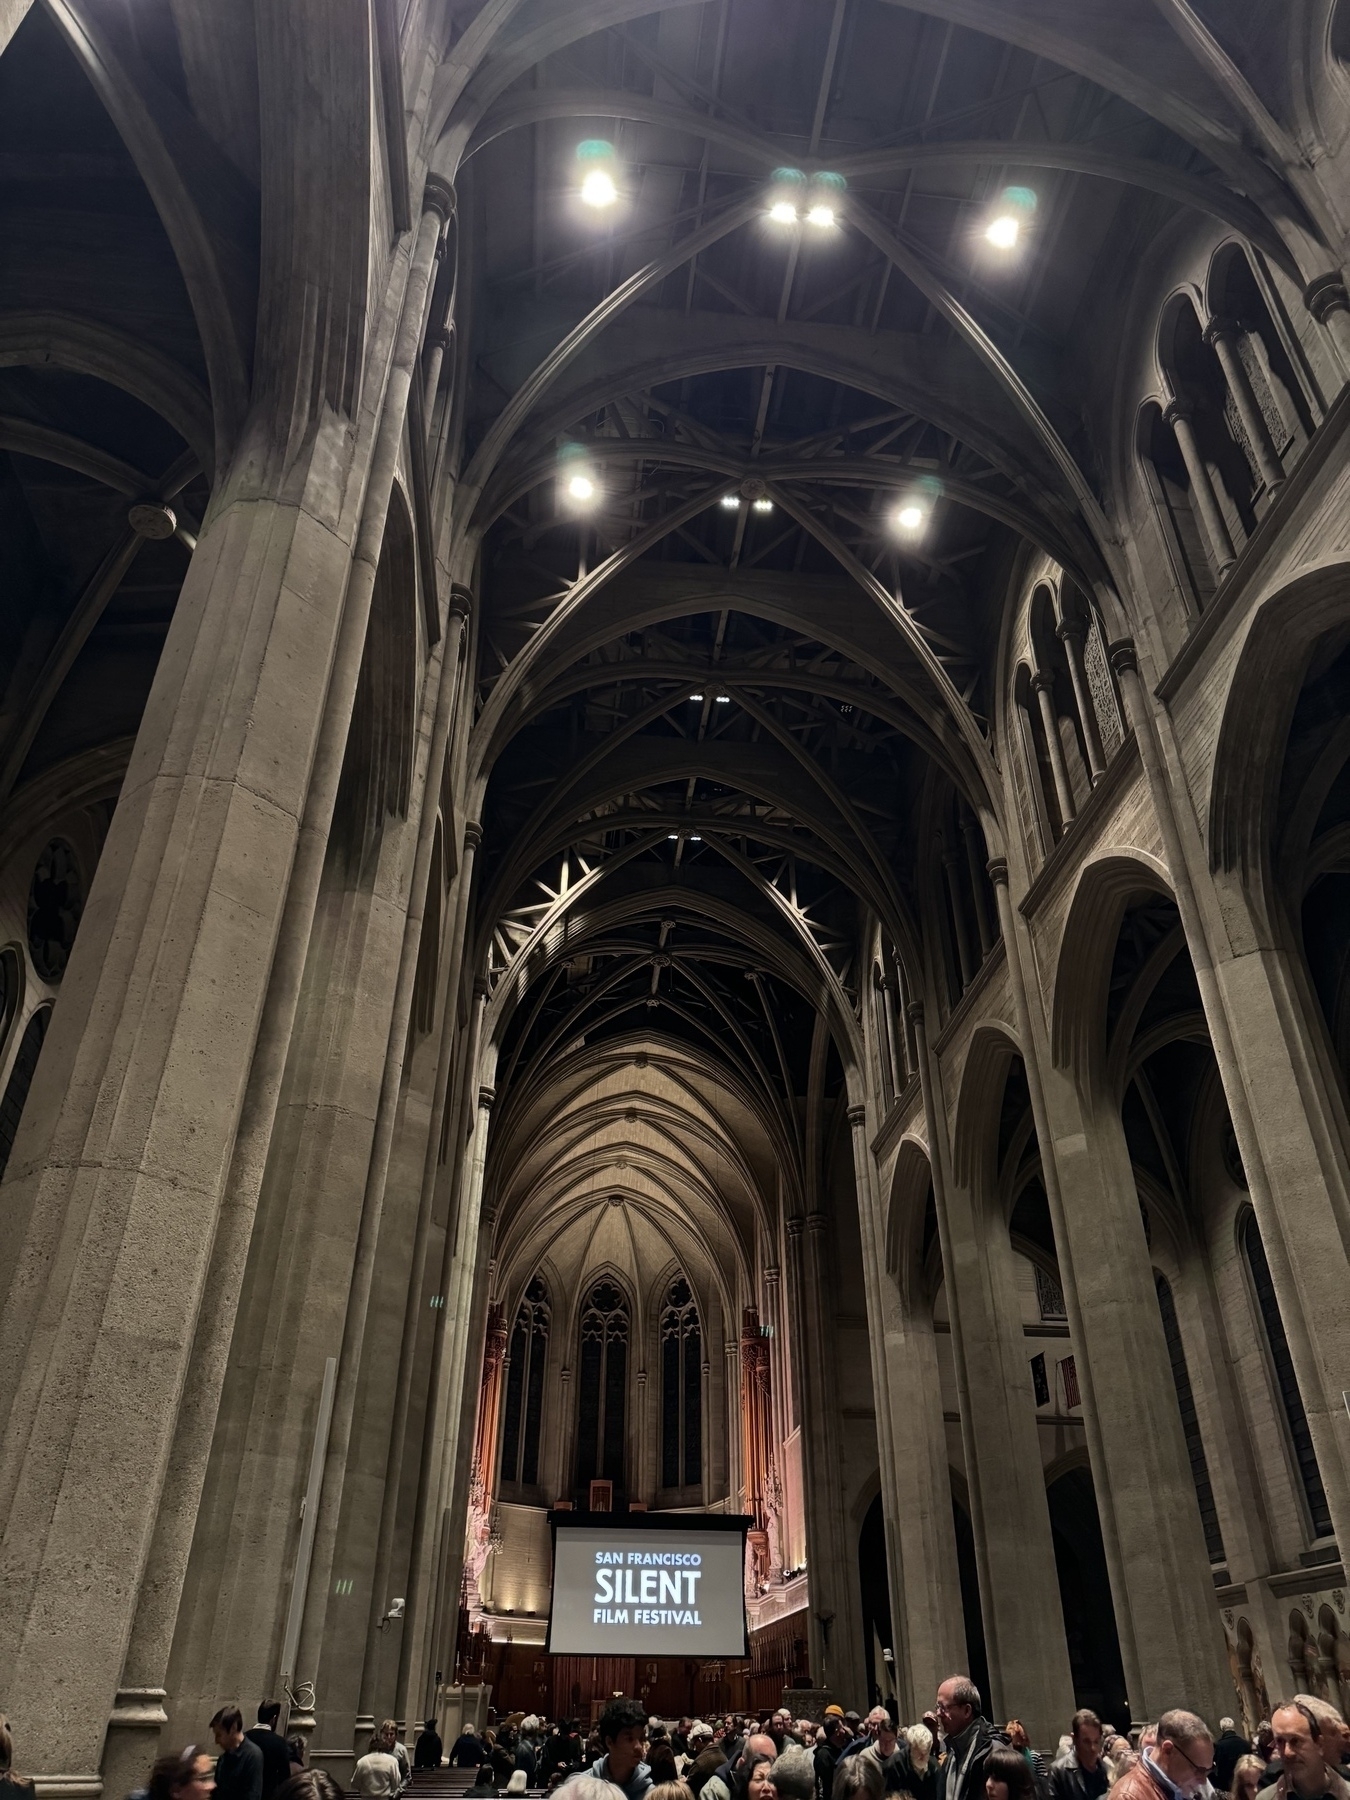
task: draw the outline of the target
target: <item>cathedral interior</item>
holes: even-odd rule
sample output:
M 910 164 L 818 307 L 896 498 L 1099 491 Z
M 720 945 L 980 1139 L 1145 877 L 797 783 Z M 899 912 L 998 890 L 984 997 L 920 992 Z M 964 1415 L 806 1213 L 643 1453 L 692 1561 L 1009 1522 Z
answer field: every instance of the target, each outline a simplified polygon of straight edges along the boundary
M 225 1702 L 282 1696 L 289 1728 L 342 1781 L 379 1718 L 457 1720 L 469 1702 L 583 1718 L 618 1689 L 667 1714 L 776 1704 L 795 1685 L 917 1718 L 953 1670 L 1049 1744 L 1081 1705 L 1124 1725 L 1178 1705 L 1252 1725 L 1296 1690 L 1350 1703 L 1350 1104 L 1350 0 L 80 0 L 0 0 L 0 1699 L 43 1800 L 118 1800 Z M 549 1511 L 747 1514 L 749 1657 L 737 1663 L 549 1655 Z

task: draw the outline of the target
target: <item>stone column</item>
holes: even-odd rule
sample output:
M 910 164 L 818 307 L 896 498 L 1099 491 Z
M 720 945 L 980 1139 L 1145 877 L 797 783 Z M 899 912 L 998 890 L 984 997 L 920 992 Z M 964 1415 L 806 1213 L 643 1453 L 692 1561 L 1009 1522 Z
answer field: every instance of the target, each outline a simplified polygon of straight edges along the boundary
M 750 1558 L 756 1593 L 767 1584 L 769 1576 L 769 1557 L 767 1489 L 771 1479 L 771 1407 L 769 1351 L 768 1340 L 762 1335 L 757 1309 L 751 1305 L 744 1308 L 741 1341 L 741 1423 L 747 1511 L 755 1520 L 749 1535 Z
M 856 1545 L 848 1542 L 850 1531 L 842 1495 L 842 1462 L 832 1319 L 827 1315 L 826 1300 L 833 1290 L 826 1252 L 827 1214 L 813 1210 L 802 1220 L 789 1220 L 789 1303 L 794 1313 L 794 1335 L 802 1347 L 800 1366 L 807 1393 L 801 1411 L 811 1609 L 810 1634 L 813 1677 L 844 1693 L 862 1693 L 863 1670 Z
M 439 1071 L 447 1067 L 456 1014 L 455 1001 L 475 849 L 482 836 L 477 825 L 468 825 L 456 883 L 456 907 L 449 930 L 442 933 L 446 970 L 440 1020 L 442 1050 L 437 1063 L 403 1314 L 367 1630 L 367 1654 L 361 1681 L 360 1713 L 373 1715 L 378 1702 L 374 1692 L 383 1649 L 380 1622 L 390 1583 L 414 1375 L 425 1296 L 426 1267 L 432 1230 L 439 1142 L 446 1090 Z M 401 977 L 409 968 L 415 981 L 421 921 L 425 916 L 427 885 L 440 793 L 439 775 L 452 734 L 460 685 L 460 651 L 473 603 L 468 590 L 455 587 L 449 602 L 449 629 L 442 667 L 441 697 L 429 766 L 433 772 L 425 793 L 418 867 L 413 883 L 414 911 L 419 927 L 416 946 L 405 940 Z M 395 1046 L 391 1029 L 391 1054 L 397 1047 L 402 1074 L 402 1045 Z
M 1318 1049 L 1323 1023 L 1308 1016 L 1316 1004 L 1289 948 L 1271 943 L 1269 927 L 1252 914 L 1250 898 L 1236 877 L 1213 877 L 1216 957 L 1196 895 L 1155 726 L 1131 641 L 1111 645 L 1111 661 L 1151 788 L 1212 1045 L 1264 1245 L 1338 1542 L 1350 1542 L 1350 1429 L 1342 1394 L 1350 1361 L 1350 1323 L 1335 1297 L 1350 1217 L 1350 1161 L 1346 1149 L 1346 1122 L 1334 1072 Z
M 1192 497 L 1209 541 L 1215 576 L 1221 579 L 1235 559 L 1233 543 L 1219 505 L 1208 466 L 1201 451 L 1195 432 L 1190 408 L 1180 400 L 1173 400 L 1162 415 L 1173 431 L 1190 479 Z
M 1062 620 L 1057 628 L 1057 635 L 1064 645 L 1088 758 L 1091 779 L 1094 786 L 1104 772 L 1106 764 L 1097 717 L 1086 672 L 1084 646 L 1089 624 L 1080 616 L 1071 613 Z
M 1350 372 L 1350 300 L 1340 270 L 1332 270 L 1314 278 L 1304 290 L 1304 303 L 1314 318 L 1327 332 L 1336 350 L 1343 368 Z
M 188 1504 L 172 1506 L 141 1668 L 163 1667 L 208 1446 L 251 1212 L 290 1026 L 285 1007 L 269 1012 L 269 984 L 294 978 L 308 933 L 304 843 L 312 828 L 321 867 L 335 780 L 359 663 L 370 591 L 353 565 L 359 537 L 380 534 L 407 384 L 425 293 L 421 234 L 394 259 L 390 293 L 364 347 L 366 411 L 357 421 L 330 405 L 326 370 L 290 368 L 286 393 L 276 391 L 287 327 L 284 303 L 271 315 L 259 358 L 269 373 L 233 465 L 224 468 L 183 589 L 5 1183 L 3 1222 L 11 1273 L 0 1336 L 5 1534 L 0 1556 L 0 1680 L 11 1712 L 24 1720 L 27 1767 L 70 1794 L 97 1794 L 103 1736 L 120 1689 L 119 1727 L 161 1677 L 139 1681 L 124 1665 L 169 1467 Z M 218 1288 L 207 1294 L 213 1246 L 223 1225 L 237 1251 Z M 304 405 L 291 412 L 299 390 L 324 401 L 311 433 Z M 253 1057 L 272 1043 L 268 1078 L 252 1082 Z M 319 280 L 309 294 L 321 324 L 331 300 Z M 181 1466 L 173 1455 L 180 1416 L 191 1434 Z M 210 1339 L 193 1373 L 199 1316 Z M 237 1189 L 231 1157 L 247 1159 Z M 300 958 L 279 969 L 283 944 Z
M 445 1302 L 437 1317 L 419 1467 L 398 1693 L 404 1715 L 415 1717 L 424 1703 L 424 1671 L 432 1650 L 436 1568 L 447 1452 L 457 1444 L 473 1285 L 480 1252 L 481 1167 L 478 1157 L 478 1137 L 486 1138 L 486 1106 L 470 1112 L 478 1092 L 479 1044 L 487 994 L 485 983 L 475 982 L 470 1027 L 459 1040 L 451 1097 L 447 1164 L 446 1221 L 439 1288 Z M 427 1155 L 439 1161 L 440 1132 L 432 1132 Z M 466 1126 L 476 1117 L 479 1127 L 466 1143 Z M 447 1004 L 456 1010 L 457 988 L 451 990 Z
M 1033 1015 L 1024 961 L 1031 953 L 1009 895 L 1006 861 L 989 864 L 997 899 L 1065 1300 L 1076 1354 L 1088 1445 L 1127 1686 L 1136 1717 L 1153 1717 L 1182 1693 L 1203 1717 L 1217 1716 L 1232 1694 L 1202 1531 L 1119 1105 L 1112 1100 L 1093 1105 L 1080 1093 L 1073 1073 L 1051 1065 L 1043 1011 Z
M 961 820 L 960 828 L 964 844 L 982 962 L 992 948 L 993 936 L 988 911 L 984 883 L 984 870 L 985 854 L 982 835 L 976 819 L 968 815 Z
M 1284 470 L 1240 353 L 1241 328 L 1234 319 L 1220 317 L 1211 321 L 1205 333 L 1206 339 L 1214 348 L 1246 435 L 1257 460 L 1259 471 L 1269 493 L 1274 494 L 1285 481 Z
M 729 1502 L 735 1511 L 744 1511 L 743 1475 L 741 1469 L 739 1415 L 740 1378 L 739 1369 L 739 1341 L 729 1332 L 724 1343 L 724 1360 L 725 1364 L 723 1413 L 726 1425 L 725 1437 Z
M 1038 700 L 1061 820 L 1061 831 L 1066 830 L 1076 815 L 1071 785 L 1064 757 L 1063 744 L 1059 734 L 1059 720 L 1054 698 L 1054 678 L 1052 672 L 1038 671 L 1031 678 L 1030 685 Z
M 961 1413 L 961 1429 L 992 1693 L 986 1700 L 997 1715 L 1021 1717 L 1035 1742 L 1053 1742 L 1057 1725 L 1073 1712 L 1073 1690 L 1011 1245 L 995 1194 L 977 1191 L 953 1178 L 940 1076 L 927 1043 L 923 1006 L 911 1005 L 932 1160 L 931 1167 Z
M 936 1347 L 928 1296 L 906 1282 L 903 1293 L 886 1264 L 886 1232 L 866 1130 L 866 1107 L 854 1104 L 849 1110 L 859 1206 L 893 1638 L 896 1656 L 895 1689 L 902 1718 L 917 1719 L 932 1703 L 938 1685 L 946 1676 L 966 1669 L 966 1648 Z

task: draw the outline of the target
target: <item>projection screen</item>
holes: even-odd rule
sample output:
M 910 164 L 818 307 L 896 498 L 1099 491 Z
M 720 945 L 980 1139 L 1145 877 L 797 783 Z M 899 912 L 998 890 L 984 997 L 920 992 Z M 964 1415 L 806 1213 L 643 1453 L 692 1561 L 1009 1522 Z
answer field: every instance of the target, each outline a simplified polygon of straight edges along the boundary
M 745 1533 L 752 1520 L 741 1516 L 554 1513 L 550 1515 L 554 1533 L 552 1590 L 547 1647 L 550 1653 L 695 1658 L 734 1658 L 749 1654 L 744 1596 Z

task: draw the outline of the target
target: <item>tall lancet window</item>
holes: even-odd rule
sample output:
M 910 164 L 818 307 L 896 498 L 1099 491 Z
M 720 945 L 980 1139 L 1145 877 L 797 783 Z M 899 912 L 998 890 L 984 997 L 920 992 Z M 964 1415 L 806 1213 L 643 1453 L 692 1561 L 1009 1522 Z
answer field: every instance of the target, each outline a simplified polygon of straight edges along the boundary
M 701 1429 L 702 1336 L 698 1313 L 688 1282 L 681 1276 L 669 1288 L 661 1316 L 662 1430 L 662 1486 L 669 1487 L 698 1485 L 702 1480 Z
M 516 1318 L 511 1340 L 502 1454 L 502 1481 L 535 1485 L 539 1479 L 539 1456 L 544 1380 L 550 1322 L 549 1290 L 538 1274 L 530 1281 Z
M 614 1282 L 602 1279 L 592 1287 L 583 1305 L 580 1327 L 578 1390 L 577 1487 L 584 1492 L 593 1479 L 611 1480 L 617 1492 L 624 1490 L 627 1360 L 629 1313 L 626 1297 Z

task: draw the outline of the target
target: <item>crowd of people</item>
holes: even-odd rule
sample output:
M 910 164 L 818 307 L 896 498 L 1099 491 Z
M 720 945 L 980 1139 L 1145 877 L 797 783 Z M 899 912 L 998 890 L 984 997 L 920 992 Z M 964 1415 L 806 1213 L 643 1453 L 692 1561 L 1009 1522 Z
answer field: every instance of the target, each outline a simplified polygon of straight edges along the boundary
M 560 1800 L 892 1800 L 1100 1800 L 1108 1791 L 1117 1800 L 1350 1800 L 1350 1727 L 1335 1706 L 1306 1693 L 1276 1707 L 1249 1740 L 1225 1717 L 1216 1736 L 1200 1716 L 1180 1707 L 1124 1732 L 1086 1708 L 1076 1712 L 1052 1755 L 1037 1750 L 1016 1718 L 999 1728 L 983 1715 L 981 1693 L 966 1676 L 952 1676 L 939 1686 L 933 1710 L 906 1727 L 883 1705 L 863 1716 L 831 1704 L 817 1723 L 788 1711 L 663 1722 L 633 1698 L 615 1697 L 589 1730 L 573 1719 L 553 1723 L 533 1715 L 462 1733 L 449 1750 L 449 1764 L 474 1773 L 466 1800 L 496 1800 L 503 1795 L 548 1794 Z M 247 1732 L 238 1707 L 222 1707 L 209 1723 L 215 1750 L 196 1744 L 158 1760 L 134 1800 L 347 1800 L 399 1800 L 424 1771 L 439 1771 L 447 1759 L 434 1719 L 426 1721 L 411 1758 L 393 1719 L 379 1725 L 344 1789 L 327 1770 L 306 1766 L 305 1740 L 278 1734 L 279 1704 L 265 1701 Z M 0 1800 L 36 1800 L 34 1785 L 15 1768 L 11 1729 L 0 1718 Z

